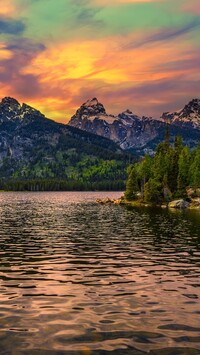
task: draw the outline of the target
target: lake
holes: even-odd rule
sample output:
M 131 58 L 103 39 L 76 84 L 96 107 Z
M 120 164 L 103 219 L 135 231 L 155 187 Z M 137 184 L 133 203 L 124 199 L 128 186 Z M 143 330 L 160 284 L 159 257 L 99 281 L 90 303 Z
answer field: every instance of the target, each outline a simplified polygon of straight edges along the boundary
M 5 193 L 1 192 L 0 198 L 0 354 L 84 354 L 131 354 L 140 355 L 148 353 L 153 354 L 200 354 L 200 211 L 171 211 L 148 208 L 129 208 L 112 205 L 100 205 L 95 202 L 96 198 L 117 198 L 122 194 L 118 192 L 93 192 Z

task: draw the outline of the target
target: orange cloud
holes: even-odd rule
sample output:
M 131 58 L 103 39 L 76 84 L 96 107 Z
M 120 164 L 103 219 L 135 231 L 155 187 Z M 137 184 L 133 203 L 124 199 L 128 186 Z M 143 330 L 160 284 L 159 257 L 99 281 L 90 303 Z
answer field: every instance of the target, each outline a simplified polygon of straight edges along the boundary
M 75 80 L 80 82 L 84 80 L 92 80 L 96 79 L 103 80 L 109 84 L 116 82 L 116 78 L 120 81 L 127 80 L 128 78 L 124 70 L 115 59 L 113 63 L 108 53 L 113 51 L 110 44 L 110 39 L 106 41 L 104 40 L 98 42 L 98 49 L 96 46 L 96 41 L 76 41 L 69 43 L 62 43 L 55 46 L 50 46 L 46 51 L 42 53 L 30 63 L 30 67 L 26 68 L 25 73 L 31 73 L 40 76 L 41 83 L 56 82 L 62 85 L 63 82 Z
M 5 43 L 1 42 L 0 43 L 0 56 L 1 60 L 6 60 L 11 58 L 12 54 L 9 50 L 6 49 L 6 47 Z M 1 66 L 0 69 L 1 71 Z
M 38 107 L 43 110 L 51 117 L 55 119 L 62 120 L 71 115 L 75 109 L 77 103 L 73 102 L 73 98 L 79 96 L 81 101 L 81 96 L 85 98 L 85 93 L 92 93 L 96 96 L 104 92 L 105 88 L 116 91 L 124 87 L 128 87 L 132 85 L 137 89 L 140 85 L 152 83 L 161 80 L 173 80 L 176 76 L 177 68 L 161 66 L 164 63 L 174 62 L 180 58 L 187 60 L 187 56 L 181 48 L 181 46 L 176 46 L 176 42 L 152 47 L 139 48 L 126 50 L 122 47 L 117 47 L 114 41 L 110 39 L 98 41 L 98 48 L 95 41 L 88 41 L 65 43 L 50 46 L 46 51 L 40 53 L 30 64 L 24 71 L 25 74 L 31 73 L 37 76 L 41 85 L 43 94 L 43 98 L 39 97 Z M 179 75 L 186 75 L 186 72 L 193 73 L 193 68 L 183 69 L 180 68 Z M 160 102 L 164 99 L 151 98 L 151 104 Z M 66 112 L 69 105 L 71 110 Z M 122 104 L 125 99 L 120 100 Z M 171 55 L 173 50 L 173 59 Z
M 134 92 L 134 96 L 139 105 L 148 101 L 148 105 L 152 107 L 158 104 L 162 105 L 169 99 L 169 88 L 168 83 L 175 82 L 181 78 L 191 79 L 195 72 L 196 68 L 188 64 L 192 58 L 192 50 L 188 46 L 188 53 L 185 52 L 185 43 L 178 45 L 175 40 L 168 43 L 151 44 L 143 47 L 133 48 L 126 47 L 126 43 L 133 43 L 138 37 L 137 33 L 126 38 L 120 37 L 115 37 L 98 40 L 98 43 L 94 40 L 71 41 L 70 43 L 55 43 L 31 57 L 29 62 L 21 70 L 21 74 L 26 75 L 32 75 L 37 79 L 39 90 L 35 90 L 34 95 L 20 98 L 16 97 L 39 109 L 49 117 L 64 123 L 72 116 L 78 105 L 91 96 L 96 96 L 104 100 L 105 98 L 105 105 L 108 104 L 108 110 L 112 113 L 116 113 L 127 107 L 132 109 L 131 92 Z M 150 88 L 145 94 L 141 93 L 147 88 L 162 86 L 163 81 L 167 92 L 166 96 L 157 91 L 155 97 Z M 12 86 L 9 93 L 6 88 L 2 96 L 9 95 L 14 95 Z M 183 67 L 177 64 L 180 60 L 185 63 Z M 137 112 L 140 113 L 146 108 L 144 108 Z M 2 46 L 2 52 L 6 49 Z M 5 51 L 4 55 L 10 55 Z
M 10 16 L 8 17 L 15 15 L 16 13 L 16 7 L 13 3 L 12 1 L 8 0 L 0 0 L 0 16 Z

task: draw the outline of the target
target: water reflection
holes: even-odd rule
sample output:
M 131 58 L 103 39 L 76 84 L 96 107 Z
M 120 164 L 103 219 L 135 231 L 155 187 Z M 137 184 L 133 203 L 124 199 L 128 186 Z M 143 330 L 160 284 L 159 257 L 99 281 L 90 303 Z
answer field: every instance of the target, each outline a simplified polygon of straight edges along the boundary
M 200 311 L 199 304 L 200 290 L 199 285 L 200 267 L 200 216 L 198 211 L 183 212 L 154 209 L 133 209 L 116 206 L 98 205 L 93 201 L 102 194 L 96 193 L 0 193 L 0 313 L 1 319 L 0 342 L 1 346 L 0 353 L 10 353 L 15 351 L 22 354 L 42 353 L 63 354 L 103 354 L 112 351 L 117 354 L 143 354 L 149 352 L 153 354 L 200 354 Z

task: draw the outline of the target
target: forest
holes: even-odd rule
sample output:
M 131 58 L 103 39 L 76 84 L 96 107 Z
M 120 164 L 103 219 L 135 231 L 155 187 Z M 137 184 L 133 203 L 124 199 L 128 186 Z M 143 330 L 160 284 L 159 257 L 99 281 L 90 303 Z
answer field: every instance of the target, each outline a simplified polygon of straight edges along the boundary
M 127 168 L 136 158 L 131 154 L 124 152 L 111 141 L 107 139 L 83 132 L 80 136 L 84 138 L 82 141 L 76 134 L 77 129 L 73 129 L 73 135 L 60 135 L 57 145 L 50 144 L 43 139 L 40 141 L 39 138 L 33 146 L 28 146 L 24 149 L 25 153 L 21 160 L 14 159 L 8 154 L 2 161 L 0 168 L 0 190 L 11 191 L 86 191 L 103 190 L 107 191 L 120 190 L 124 190 L 128 175 Z
M 173 145 L 170 145 L 170 141 L 169 128 L 167 127 L 164 141 L 157 146 L 155 154 L 152 158 L 148 154 L 139 162 L 131 165 L 128 170 L 129 174 L 126 186 L 125 197 L 127 201 L 138 200 L 148 203 L 157 204 L 164 202 L 169 202 L 175 198 L 187 198 L 187 192 L 189 188 L 192 188 L 194 196 L 200 185 L 200 144 L 198 144 L 191 152 L 188 146 L 183 145 L 181 136 L 176 136 Z
M 124 190 L 125 186 L 125 181 L 121 179 L 122 180 L 105 179 L 101 181 L 94 181 L 81 179 L 79 180 L 73 180 L 54 178 L 49 179 L 12 179 L 6 180 L 4 179 L 0 180 L 0 190 L 9 191 L 36 191 L 34 192 L 41 191 L 120 191 Z
M 24 161 L 17 166 L 10 156 L 4 159 L 4 163 L 0 169 L 0 190 L 13 191 L 92 191 L 100 190 L 103 191 L 125 190 L 125 197 L 127 201 L 138 200 L 146 203 L 159 204 L 163 202 L 170 202 L 172 199 L 182 197 L 187 199 L 187 192 L 190 186 L 195 192 L 200 186 L 200 143 L 191 151 L 188 146 L 183 144 L 181 136 L 177 135 L 172 145 L 169 132 L 169 127 L 167 127 L 164 141 L 158 144 L 154 156 L 145 155 L 143 159 L 139 161 L 131 154 L 113 151 L 104 146 L 99 147 L 95 144 L 81 142 L 77 145 L 73 138 L 62 136 L 56 149 L 57 151 L 48 145 L 43 144 L 37 146 L 32 153 L 32 158 L 26 162 Z M 5 171 L 10 172 L 5 177 Z

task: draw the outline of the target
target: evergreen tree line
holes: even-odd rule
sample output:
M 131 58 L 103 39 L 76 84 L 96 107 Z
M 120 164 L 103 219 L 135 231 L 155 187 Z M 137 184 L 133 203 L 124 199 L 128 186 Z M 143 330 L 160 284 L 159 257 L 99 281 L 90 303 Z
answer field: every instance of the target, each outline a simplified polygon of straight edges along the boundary
M 169 132 L 168 128 L 167 128 L 164 142 L 158 144 L 154 157 L 146 155 L 142 161 L 129 167 L 129 174 L 126 186 L 125 197 L 128 200 L 133 200 L 140 199 L 148 203 L 160 203 L 165 201 L 168 202 L 174 198 L 182 197 L 186 197 L 188 187 L 192 187 L 195 190 L 200 187 L 200 144 L 192 151 L 190 151 L 189 147 L 183 145 L 181 136 L 176 136 L 173 145 L 170 145 Z
M 31 191 L 35 192 L 40 191 L 120 191 L 124 190 L 125 186 L 125 180 L 115 180 L 89 181 L 80 181 L 82 180 L 76 181 L 77 180 L 71 181 L 64 179 L 26 179 L 28 180 L 18 179 L 6 180 L 2 179 L 0 182 L 0 190 L 11 191 Z

